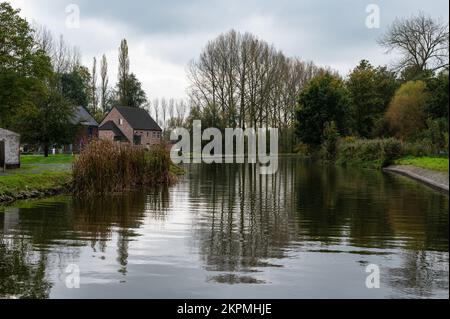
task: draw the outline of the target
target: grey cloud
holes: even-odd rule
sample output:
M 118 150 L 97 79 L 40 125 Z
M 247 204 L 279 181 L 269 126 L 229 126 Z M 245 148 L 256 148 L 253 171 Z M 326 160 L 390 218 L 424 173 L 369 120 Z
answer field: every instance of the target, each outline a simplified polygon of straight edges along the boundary
M 196 57 L 207 41 L 232 28 L 242 32 L 249 31 L 267 41 L 291 56 L 296 56 L 336 68 L 345 73 L 363 58 L 371 59 L 374 64 L 385 64 L 392 58 L 383 54 L 376 41 L 386 28 L 397 16 L 404 17 L 423 11 L 435 17 L 441 17 L 448 21 L 449 4 L 447 0 L 280 0 L 165 0 L 127 0 L 37 0 L 29 1 L 15 0 L 26 3 L 31 15 L 38 19 L 40 23 L 46 24 L 57 33 L 65 34 L 70 39 L 76 40 L 82 51 L 92 55 L 98 55 L 104 52 L 116 50 L 122 36 L 130 40 L 130 49 L 144 42 L 151 55 L 162 61 L 184 68 L 189 60 Z M 96 30 L 94 25 L 93 30 L 69 31 L 63 25 L 65 6 L 73 3 L 79 5 L 82 20 L 97 21 L 103 26 L 109 26 L 117 31 L 111 36 L 104 36 L 105 30 Z M 365 28 L 366 8 L 368 4 L 378 4 L 381 11 L 381 29 Z M 134 65 L 138 71 L 140 65 Z

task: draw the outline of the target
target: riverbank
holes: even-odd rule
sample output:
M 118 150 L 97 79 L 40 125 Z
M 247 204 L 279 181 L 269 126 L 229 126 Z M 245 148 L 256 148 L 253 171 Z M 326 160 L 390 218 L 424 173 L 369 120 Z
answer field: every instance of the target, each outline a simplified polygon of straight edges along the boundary
M 383 171 L 399 174 L 413 179 L 448 194 L 449 192 L 449 176 L 448 172 L 435 170 L 409 165 L 391 165 L 384 168 Z
M 56 195 L 69 191 L 72 178 L 71 173 L 68 171 L 56 172 L 58 171 L 44 171 L 39 173 L 23 173 L 10 175 L 0 176 L 0 205 L 4 204 L 8 204 L 18 200 L 33 199 Z
M 37 199 L 62 194 L 71 194 L 73 191 L 73 164 L 77 156 L 67 155 L 53 155 L 46 157 L 39 155 L 21 155 L 21 161 L 22 165 L 20 169 L 8 170 L 6 173 L 0 172 L 0 205 L 7 205 L 19 200 Z M 184 174 L 184 170 L 170 162 L 167 173 L 169 176 L 170 180 L 176 180 L 176 177 Z M 155 168 L 161 163 L 155 157 L 148 158 L 152 167 Z M 164 173 L 160 170 L 158 173 Z
M 17 200 L 35 199 L 60 194 L 69 191 L 72 178 L 71 170 L 75 157 L 70 155 L 53 155 L 46 157 L 39 155 L 21 155 L 21 169 L 9 170 L 4 173 L 0 173 L 0 205 L 9 204 Z

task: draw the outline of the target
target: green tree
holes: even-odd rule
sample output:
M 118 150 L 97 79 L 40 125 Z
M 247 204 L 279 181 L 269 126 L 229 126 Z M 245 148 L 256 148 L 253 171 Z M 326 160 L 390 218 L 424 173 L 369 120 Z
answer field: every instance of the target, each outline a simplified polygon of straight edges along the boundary
M 346 85 L 350 94 L 351 104 L 351 110 L 353 118 L 354 126 L 356 132 L 359 136 L 367 138 L 373 136 L 375 124 L 378 123 L 383 116 L 394 94 L 397 87 L 397 81 L 393 72 L 388 71 L 386 67 L 382 67 L 374 68 L 367 60 L 362 60 L 358 66 L 351 72 L 347 81 Z
M 434 119 L 446 119 L 448 122 L 449 114 L 449 74 L 447 70 L 441 72 L 435 77 L 430 78 L 426 81 L 427 85 L 427 88 L 430 93 L 430 98 L 426 108 L 426 113 L 429 118 Z
M 52 71 L 50 59 L 43 51 L 34 49 L 33 36 L 33 32 L 26 20 L 19 16 L 20 11 L 12 8 L 9 3 L 3 2 L 0 5 L 0 125 L 4 127 L 14 128 L 13 118 L 19 111 L 21 107 L 29 101 L 31 93 L 42 88 L 42 80 L 50 75 Z
M 119 69 L 118 82 L 116 86 L 117 103 L 123 106 L 138 107 L 142 107 L 147 101 L 147 97 L 145 92 L 142 88 L 141 82 L 137 79 L 136 75 L 130 72 L 130 65 L 128 44 L 125 38 L 121 43 L 119 50 Z
M 125 98 L 126 103 L 125 105 L 133 107 L 142 107 L 146 102 L 147 104 L 147 97 L 145 92 L 142 88 L 142 85 L 140 81 L 139 81 L 134 73 L 133 73 L 129 75 L 128 89 Z
M 301 93 L 298 100 L 298 106 L 296 110 L 296 132 L 301 141 L 313 147 L 319 147 L 323 141 L 325 124 L 334 122 L 338 133 L 344 135 L 350 131 L 349 122 L 349 109 L 350 101 L 348 92 L 343 82 L 340 78 L 327 73 L 313 79 L 305 88 Z
M 22 140 L 26 143 L 42 146 L 46 158 L 49 153 L 49 149 L 54 145 L 58 145 L 71 144 L 78 129 L 78 125 L 73 123 L 73 115 L 75 111 L 73 104 L 67 102 L 61 93 L 57 85 L 57 80 L 53 78 L 49 80 L 47 87 L 41 92 L 34 93 L 34 103 L 30 103 L 25 106 L 18 115 L 16 121 L 22 135 Z
M 91 77 L 89 71 L 86 67 L 81 66 L 76 68 L 72 71 L 73 72 L 61 74 L 60 78 L 62 94 L 66 99 L 75 105 L 87 107 L 89 103 L 90 95 L 90 85 Z
M 119 66 L 118 77 L 117 90 L 118 100 L 120 104 L 126 106 L 128 101 L 127 100 L 130 72 L 130 64 L 128 52 L 128 44 L 126 39 L 122 39 L 119 49 Z

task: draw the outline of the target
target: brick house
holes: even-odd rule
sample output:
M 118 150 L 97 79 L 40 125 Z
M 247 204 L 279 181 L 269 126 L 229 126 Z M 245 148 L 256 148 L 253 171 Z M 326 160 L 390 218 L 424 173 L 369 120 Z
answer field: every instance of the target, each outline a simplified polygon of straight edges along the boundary
M 159 126 L 148 113 L 146 110 L 140 108 L 130 107 L 114 107 L 108 114 L 100 125 L 99 130 L 99 138 L 126 143 L 131 143 L 134 145 L 140 145 L 149 148 L 154 145 L 161 144 L 162 130 Z

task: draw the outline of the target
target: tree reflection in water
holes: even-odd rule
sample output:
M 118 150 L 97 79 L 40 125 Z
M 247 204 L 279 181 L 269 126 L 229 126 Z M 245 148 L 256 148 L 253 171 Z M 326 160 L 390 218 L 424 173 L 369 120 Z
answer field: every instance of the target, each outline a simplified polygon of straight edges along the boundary
M 105 252 L 108 244 L 117 233 L 117 261 L 119 265 L 119 272 L 126 274 L 129 242 L 137 236 L 135 230 L 142 226 L 142 222 L 148 210 L 157 211 L 155 219 L 165 219 L 169 194 L 167 187 L 159 190 L 150 190 L 146 192 L 132 192 L 122 195 L 118 195 L 101 198 L 77 198 L 63 197 L 47 199 L 35 202 L 18 203 L 16 208 L 0 209 L 0 298 L 10 297 L 27 298 L 47 298 L 52 285 L 45 270 L 49 264 L 58 264 L 60 274 L 64 274 L 64 269 L 71 261 L 77 259 L 80 248 L 90 245 L 93 252 Z
M 392 278 L 387 278 L 387 284 L 395 289 L 402 290 L 406 287 L 417 287 L 413 294 L 423 295 L 420 291 L 432 291 L 434 287 L 448 286 L 448 276 L 444 272 L 446 263 L 434 263 L 434 270 L 424 273 L 427 268 L 428 252 L 442 252 L 442 260 L 448 261 L 448 198 L 415 182 L 369 170 L 358 170 L 315 165 L 301 160 L 281 161 L 278 174 L 266 176 L 258 174 L 259 170 L 255 165 L 215 166 L 199 166 L 190 168 L 190 174 L 199 178 L 190 178 L 190 198 L 201 198 L 200 203 L 206 203 L 206 207 L 197 206 L 192 212 L 200 215 L 193 226 L 207 270 L 226 273 L 208 279 L 232 284 L 241 281 L 234 273 L 255 273 L 259 267 L 274 267 L 277 259 L 283 259 L 292 249 L 322 253 L 347 253 L 363 255 L 387 255 L 396 253 L 399 248 L 408 251 L 400 255 L 407 270 L 392 273 Z M 257 279 L 245 274 L 242 280 L 258 283 Z M 418 276 L 413 282 L 410 276 Z
M 407 179 L 374 171 L 323 166 L 295 158 L 282 158 L 279 163 L 279 172 L 275 175 L 259 175 L 259 168 L 254 165 L 190 165 L 185 176 L 172 189 L 146 190 L 103 198 L 89 199 L 64 197 L 16 204 L 14 208 L 0 209 L 0 297 L 48 298 L 55 285 L 54 272 L 62 276 L 67 264 L 80 262 L 87 254 L 113 257 L 106 270 L 98 260 L 83 259 L 93 273 L 93 277 L 104 275 L 116 279 L 111 272 L 123 279 L 133 277 L 150 284 L 157 280 L 148 272 L 177 279 L 157 282 L 184 288 L 188 294 L 191 287 L 179 282 L 184 275 L 180 265 L 187 261 L 196 275 L 189 273 L 195 284 L 248 285 L 270 286 L 271 274 L 283 272 L 304 275 L 300 263 L 306 255 L 322 261 L 325 257 L 342 256 L 347 269 L 354 271 L 354 264 L 362 270 L 372 258 L 379 261 L 383 273 L 382 284 L 389 289 L 385 296 L 433 297 L 435 292 L 448 290 L 448 197 Z M 286 261 L 292 259 L 300 264 L 286 270 Z M 314 264 L 319 272 L 329 265 Z M 173 248 L 177 255 L 167 251 Z

